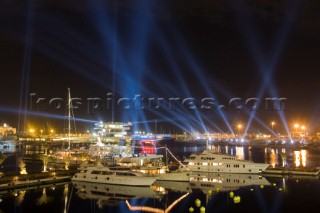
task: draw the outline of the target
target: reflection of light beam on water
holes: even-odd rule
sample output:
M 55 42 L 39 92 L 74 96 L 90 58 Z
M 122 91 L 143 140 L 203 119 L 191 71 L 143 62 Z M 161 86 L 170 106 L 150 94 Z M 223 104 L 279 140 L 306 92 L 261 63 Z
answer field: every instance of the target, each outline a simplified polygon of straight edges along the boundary
M 189 193 L 185 193 L 187 194 L 183 195 L 179 198 L 175 200 L 172 204 L 168 206 L 165 210 L 157 208 L 146 206 L 134 206 L 130 205 L 129 201 L 127 200 L 125 201 L 129 209 L 129 210 L 134 211 L 143 211 L 147 212 L 162 213 L 166 212 L 164 213 L 170 212 L 173 207 L 183 199 L 189 195 Z
M 64 193 L 63 191 L 64 197 L 64 213 L 68 212 L 67 211 L 68 196 L 68 190 L 69 192 L 68 188 L 68 184 L 67 183 L 64 187 Z

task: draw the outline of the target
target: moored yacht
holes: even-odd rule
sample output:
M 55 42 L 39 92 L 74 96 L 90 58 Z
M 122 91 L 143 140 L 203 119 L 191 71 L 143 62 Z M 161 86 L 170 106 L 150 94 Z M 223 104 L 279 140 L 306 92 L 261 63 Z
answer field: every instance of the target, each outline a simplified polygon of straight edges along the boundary
M 77 173 L 72 177 L 72 181 L 81 181 L 99 183 L 112 184 L 119 185 L 142 186 L 149 186 L 156 181 L 157 177 L 144 174 L 140 172 L 133 172 L 130 168 L 116 167 L 108 167 L 100 165 L 94 166 L 82 167 L 81 171 Z
M 189 182 L 190 180 L 191 171 L 184 170 L 180 170 L 180 169 L 175 171 L 171 171 L 161 174 L 159 174 L 158 177 L 157 181 L 168 181 L 185 182 Z
M 135 156 L 137 155 L 131 155 L 114 157 L 111 162 L 115 163 L 118 165 L 129 168 L 133 171 L 141 172 L 145 174 L 152 175 L 158 177 L 158 179 L 156 180 L 163 181 L 181 181 L 179 182 L 189 181 L 191 172 L 187 169 L 182 169 L 182 168 L 175 171 L 169 171 L 168 167 L 167 166 L 162 160 L 163 156 L 162 155 L 152 154 L 142 154 L 142 155 Z
M 209 150 L 206 150 L 201 153 L 196 153 L 191 155 L 190 157 L 183 161 L 187 168 L 194 172 L 207 172 L 230 173 L 251 173 L 256 174 L 261 173 L 266 170 L 266 168 L 270 166 L 269 164 L 261 163 L 257 163 L 250 161 L 244 160 L 240 160 L 235 156 L 224 154 L 214 153 Z

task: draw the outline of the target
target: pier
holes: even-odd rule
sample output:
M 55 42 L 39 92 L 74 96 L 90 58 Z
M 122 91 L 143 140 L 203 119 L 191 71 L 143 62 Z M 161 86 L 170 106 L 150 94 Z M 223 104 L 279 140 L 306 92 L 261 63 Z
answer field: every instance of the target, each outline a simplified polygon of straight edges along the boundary
M 23 188 L 25 189 L 29 189 L 36 186 L 39 187 L 46 187 L 46 186 L 54 184 L 63 182 L 67 184 L 70 182 L 70 176 L 64 176 L 60 177 L 55 177 L 40 179 L 33 180 L 17 181 L 11 183 L 5 184 L 0 184 L 0 193 L 4 193 L 9 190 L 19 189 Z
M 303 169 L 297 168 L 292 168 L 288 169 L 279 167 L 280 168 L 276 168 L 266 169 L 262 174 L 272 175 L 276 175 L 287 176 L 285 175 L 292 176 L 297 176 L 295 175 L 302 176 L 318 176 L 320 173 L 320 167 L 307 169 L 308 168 L 301 168 Z

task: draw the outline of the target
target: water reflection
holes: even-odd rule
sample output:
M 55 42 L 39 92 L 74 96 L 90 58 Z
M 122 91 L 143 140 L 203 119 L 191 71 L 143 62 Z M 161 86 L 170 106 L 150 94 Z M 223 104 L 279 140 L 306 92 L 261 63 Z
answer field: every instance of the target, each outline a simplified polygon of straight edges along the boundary
M 114 185 L 106 184 L 92 183 L 76 181 L 71 182 L 77 191 L 76 195 L 82 199 L 92 199 L 96 200 L 99 208 L 103 208 L 104 205 L 113 206 L 118 205 L 122 201 L 131 199 L 148 198 L 154 198 L 159 199 L 160 195 L 155 191 L 149 187 L 140 187 L 128 186 Z
M 20 191 L 14 195 L 18 195 L 17 196 L 15 204 L 17 206 L 21 205 L 23 203 L 26 191 L 27 190 L 22 190 Z
M 271 149 L 270 160 L 270 165 L 271 163 L 272 167 L 276 167 L 274 166 L 278 163 L 277 156 L 277 155 L 274 149 Z
M 246 159 L 244 157 L 244 147 L 242 146 L 237 146 L 236 149 L 236 157 L 237 155 L 238 159 L 242 160 Z
M 295 159 L 295 166 L 298 167 L 303 166 L 301 167 L 306 167 L 307 163 L 307 152 L 306 150 L 302 150 L 300 151 L 294 151 Z
M 0 190 L 0 212 L 41 212 L 41 209 L 46 208 L 50 208 L 55 210 L 55 212 L 60 212 L 64 209 L 59 209 L 55 202 L 60 200 L 58 199 L 62 197 L 62 190 L 65 185 L 68 186 L 70 182 L 60 182 L 62 183 L 51 184 L 53 185 L 36 186 L 28 187 L 11 190 Z M 54 190 L 57 188 L 59 190 Z
M 294 199 L 293 191 L 299 191 L 299 196 L 308 197 L 308 202 L 313 201 L 320 196 L 318 188 L 320 184 L 318 177 L 314 177 L 313 181 L 303 179 L 296 176 L 293 177 L 279 178 L 262 177 L 258 175 L 205 173 L 193 173 L 191 183 L 169 182 L 157 182 L 151 187 L 143 188 L 139 187 L 138 190 L 134 190 L 129 187 L 118 186 L 114 188 L 103 184 L 81 185 L 74 186 L 65 183 L 60 186 L 58 184 L 48 187 L 44 190 L 36 187 L 31 189 L 21 189 L 9 192 L 0 192 L 2 201 L 0 207 L 3 212 L 17 212 L 26 211 L 39 212 L 44 209 L 52 209 L 56 212 L 98 212 L 97 207 L 103 208 L 103 212 L 125 212 L 139 208 L 144 208 L 151 211 L 169 211 L 168 206 L 175 205 L 170 209 L 173 213 L 177 208 L 181 212 L 186 212 L 193 203 L 195 198 L 203 199 L 208 197 L 209 191 L 213 192 L 206 208 L 207 212 L 214 210 L 216 212 L 222 212 L 221 208 L 226 212 L 240 212 L 241 205 L 235 205 L 231 202 L 213 202 L 219 199 L 217 198 L 230 199 L 227 192 L 232 191 L 240 195 L 246 204 L 262 208 L 258 210 L 263 211 L 265 207 L 272 207 L 272 205 L 283 207 L 285 211 L 288 210 L 282 203 L 299 203 L 303 202 L 300 198 Z M 276 166 L 302 167 L 319 166 L 319 152 L 314 150 L 294 150 L 289 148 L 242 146 L 244 147 L 228 146 L 213 146 L 212 149 L 235 155 L 242 159 L 251 160 L 255 162 L 263 162 L 270 163 Z M 286 196 L 281 197 L 280 187 L 287 191 Z M 186 149 L 192 153 L 201 150 L 191 147 Z M 251 199 L 257 193 L 263 200 Z M 268 190 L 260 190 L 260 185 L 269 186 Z M 43 201 L 41 205 L 36 205 L 39 198 Z M 176 148 L 176 152 L 185 150 Z M 269 203 L 263 203 L 265 198 Z M 269 185 L 276 183 L 276 187 Z M 249 191 L 254 188 L 254 192 Z M 221 193 L 215 193 L 220 190 Z M 188 202 L 188 206 L 184 205 Z M 29 209 L 25 209 L 27 205 Z
M 42 205 L 47 204 L 47 203 L 52 201 L 53 199 L 52 197 L 48 197 L 47 194 L 46 190 L 48 189 L 44 188 L 42 190 L 42 194 L 40 198 L 37 199 L 37 205 Z
M 295 159 L 295 166 L 298 167 L 300 166 L 300 151 L 294 151 Z
M 207 212 L 215 211 L 216 212 L 242 212 L 241 205 L 237 206 L 233 204 L 232 199 L 229 197 L 231 190 L 234 195 L 240 195 L 246 206 L 254 206 L 258 212 L 263 210 L 262 208 L 278 205 L 282 207 L 281 200 L 285 203 L 292 202 L 292 196 L 282 196 L 281 191 L 287 190 L 287 193 L 299 190 L 299 195 L 304 196 L 313 195 L 307 198 L 313 201 L 318 197 L 319 180 L 318 177 L 311 180 L 306 177 L 285 177 L 287 178 L 264 177 L 259 175 L 251 174 L 209 173 L 198 173 L 194 172 L 191 177 L 191 182 L 186 182 L 156 181 L 152 187 L 132 187 L 80 182 L 64 183 L 47 186 L 43 188 L 24 189 L 8 192 L 0 192 L 0 197 L 2 201 L 0 204 L 1 211 L 6 212 L 41 212 L 44 208 L 51 212 L 126 212 L 131 211 L 160 212 L 187 212 L 191 205 L 194 207 L 195 199 L 198 198 L 202 200 L 202 206 L 205 206 Z M 308 190 L 304 191 L 306 185 L 310 186 Z M 302 161 L 303 154 L 302 153 L 300 159 Z M 224 198 L 227 202 L 220 200 Z M 276 197 L 280 199 L 270 199 Z M 268 203 L 263 202 L 268 199 Z M 300 198 L 297 198 L 301 204 Z M 254 200 L 252 196 L 256 196 Z
M 134 211 L 155 212 L 153 213 L 167 213 L 171 211 L 174 206 L 190 194 L 188 192 L 172 202 L 167 208 L 163 209 L 147 206 L 132 206 L 126 199 L 126 203 L 127 205 L 129 210 Z
M 270 182 L 264 177 L 260 175 L 250 174 L 242 174 L 220 173 L 203 173 L 193 172 L 190 180 L 190 184 L 193 190 L 200 190 L 207 195 L 208 190 L 219 191 L 223 191 L 227 192 L 236 190 L 242 187 L 252 186 L 257 185 L 270 185 Z
M 303 167 L 306 167 L 306 164 L 307 154 L 306 150 L 301 150 L 301 154 L 302 164 Z
M 189 182 L 157 181 L 150 187 L 138 187 L 128 186 L 110 185 L 94 183 L 90 183 L 78 181 L 74 181 L 73 184 L 76 190 L 76 196 L 86 200 L 95 200 L 98 207 L 101 209 L 105 206 L 120 206 L 121 201 L 125 203 L 129 210 L 133 211 L 158 212 L 170 212 L 173 208 L 177 204 L 191 193 L 198 193 L 199 191 L 204 194 L 208 194 L 208 191 L 219 191 L 224 192 L 235 191 L 242 187 L 261 185 L 267 186 L 272 184 L 265 178 L 259 175 L 247 174 L 214 173 L 201 173 L 193 172 Z M 178 193 L 182 194 L 176 200 L 169 200 L 169 204 L 165 204 L 166 208 L 160 208 L 156 206 L 138 205 L 134 199 L 145 198 L 161 200 L 166 203 L 168 200 L 163 198 L 172 192 Z

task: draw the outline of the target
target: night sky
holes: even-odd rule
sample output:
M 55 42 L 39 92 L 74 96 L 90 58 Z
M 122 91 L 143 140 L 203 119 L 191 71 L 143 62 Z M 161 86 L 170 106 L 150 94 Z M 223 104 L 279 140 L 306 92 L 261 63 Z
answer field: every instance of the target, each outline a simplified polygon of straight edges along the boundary
M 80 98 L 99 97 L 106 99 L 106 94 L 112 92 L 115 98 L 130 97 L 139 94 L 146 98 L 192 97 L 198 100 L 207 97 L 215 98 L 220 104 L 227 104 L 231 98 L 239 97 L 243 99 L 254 97 L 286 97 L 289 108 L 282 112 L 259 110 L 253 115 L 254 119 L 250 123 L 250 110 L 238 111 L 231 109 L 224 111 L 222 117 L 218 110 L 206 112 L 196 112 L 184 109 L 179 109 L 172 112 L 158 110 L 132 111 L 115 110 L 115 121 L 141 122 L 136 128 L 153 131 L 155 119 L 164 130 L 190 131 L 199 130 L 228 131 L 235 128 L 236 123 L 250 124 L 248 128 L 249 133 L 270 130 L 270 121 L 276 121 L 278 131 L 285 133 L 285 122 L 289 129 L 295 121 L 305 124 L 310 131 L 316 131 L 319 126 L 319 98 L 320 84 L 318 70 L 320 66 L 320 2 L 316 0 L 200 0 L 159 0 L 49 1 L 32 0 L 16 2 L 5 0 L 0 2 L 0 68 L 1 72 L 0 95 L 0 122 L 6 122 L 22 130 L 29 125 L 45 126 L 56 125 L 62 131 L 66 110 L 59 111 L 48 108 L 37 111 L 43 114 L 60 115 L 62 119 L 28 114 L 24 123 L 24 110 L 35 111 L 30 109 L 29 93 L 37 93 L 39 97 L 51 98 L 58 97 L 67 98 L 67 87 L 71 88 L 71 96 Z M 94 114 L 88 114 L 87 109 L 75 111 L 75 117 L 92 120 L 111 121 L 112 112 L 102 109 Z M 76 124 L 82 131 L 91 127 L 92 123 L 80 122 Z

